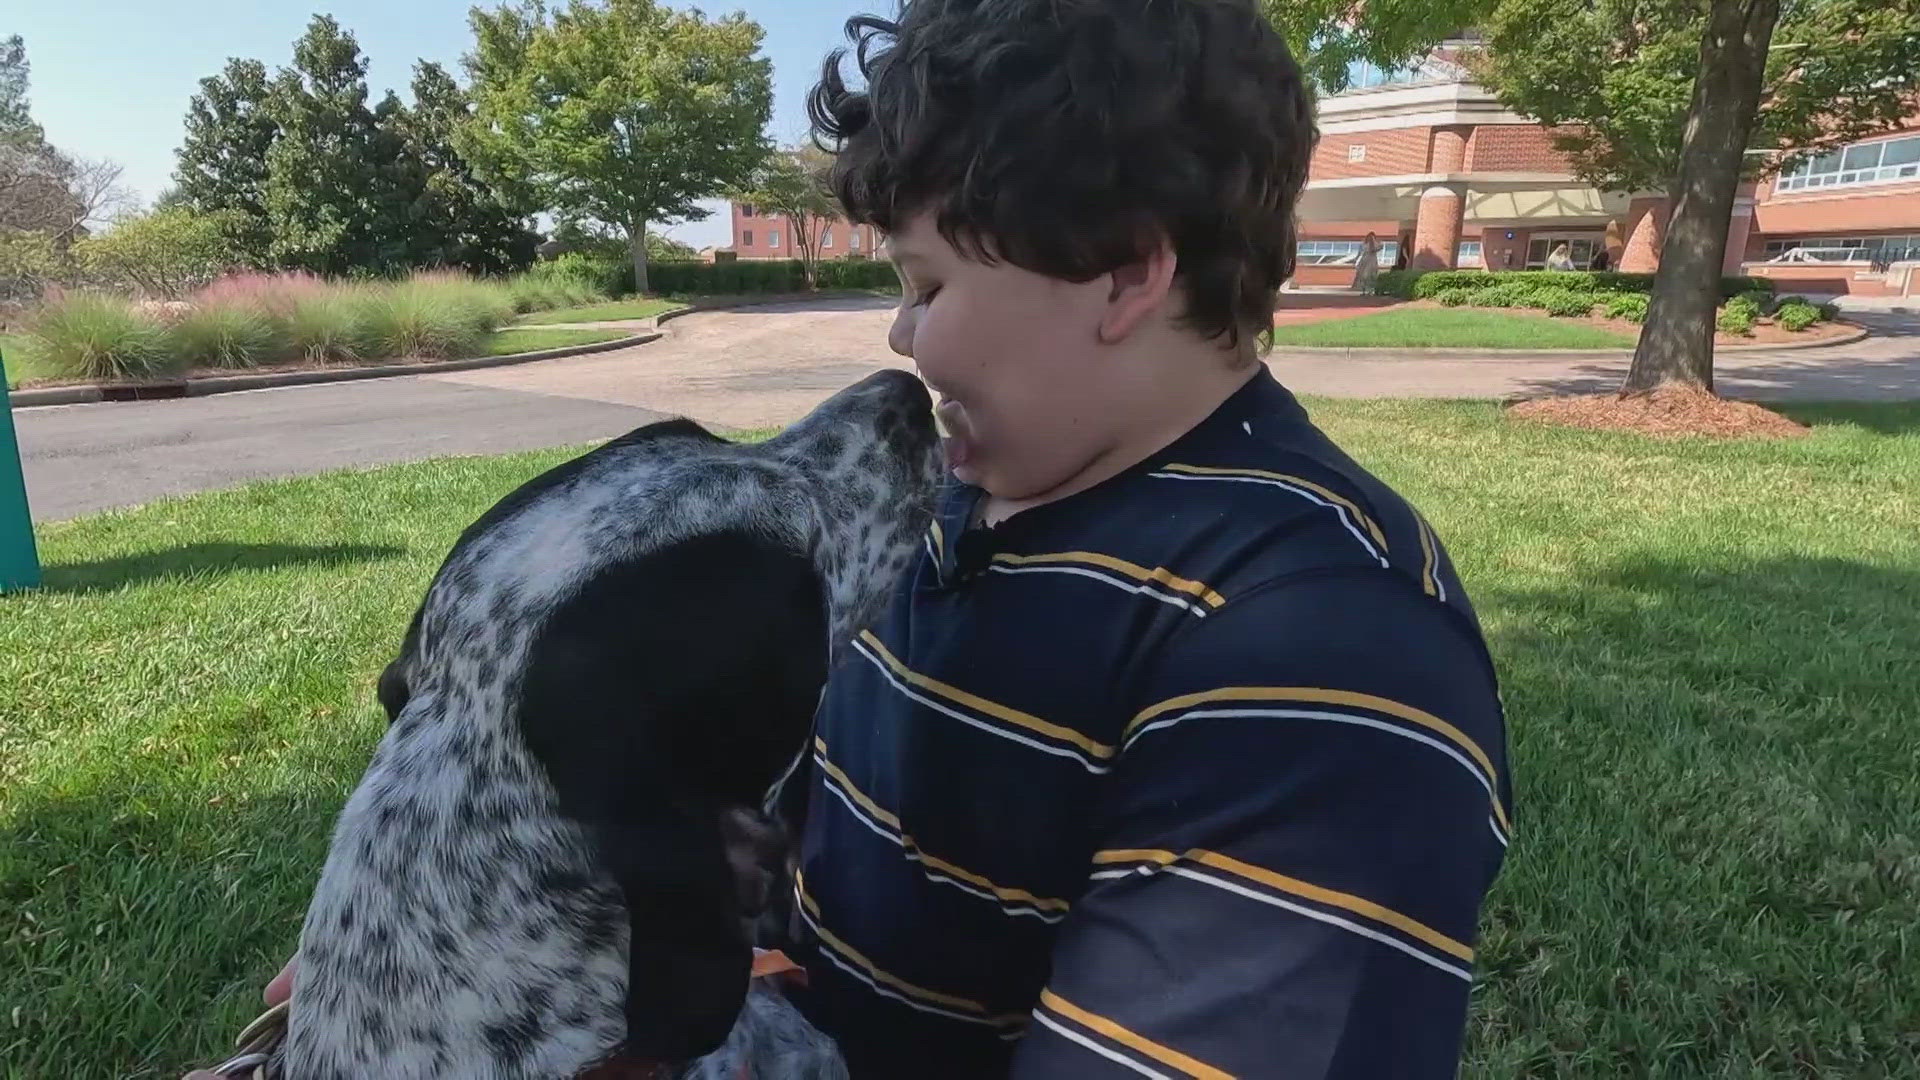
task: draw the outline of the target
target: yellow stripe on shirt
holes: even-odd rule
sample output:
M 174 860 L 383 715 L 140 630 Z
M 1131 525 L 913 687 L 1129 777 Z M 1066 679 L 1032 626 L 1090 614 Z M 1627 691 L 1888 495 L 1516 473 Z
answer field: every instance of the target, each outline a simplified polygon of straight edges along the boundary
M 1095 853 L 1094 864 L 1149 862 L 1164 866 L 1183 861 L 1205 865 L 1295 896 L 1342 909 L 1392 927 L 1463 961 L 1472 962 L 1475 953 L 1471 947 L 1411 917 L 1363 897 L 1327 888 L 1266 869 L 1220 853 L 1202 849 L 1191 850 L 1181 855 L 1158 849 L 1117 849 Z
M 899 678 L 917 687 L 989 717 L 1080 748 L 1097 760 L 1111 759 L 1116 754 L 1116 747 L 1094 741 L 1082 733 L 983 698 L 912 670 L 891 653 L 872 631 L 862 631 L 858 639 L 871 648 L 878 659 Z
M 1143 583 L 1156 585 L 1197 598 L 1215 609 L 1227 603 L 1222 595 L 1204 583 L 1177 576 L 1164 567 L 1149 568 L 1106 554 L 1084 551 L 1026 555 L 1000 554 L 993 557 L 992 562 L 1013 566 L 1080 563 L 1118 572 Z
M 1304 702 L 1353 706 L 1389 715 L 1440 734 L 1472 757 L 1485 772 L 1489 782 L 1498 787 L 1498 773 L 1486 752 L 1468 735 L 1455 726 L 1428 712 L 1390 699 L 1360 692 L 1302 687 L 1226 687 L 1172 698 L 1140 711 L 1124 729 L 1127 737 L 1157 716 L 1211 702 L 1238 701 Z M 1496 798 L 1493 805 L 1502 828 L 1511 831 L 1503 808 Z
M 1234 1080 L 1230 1074 L 1137 1033 L 1111 1020 L 1071 1003 L 1049 989 L 1042 989 L 1040 1005 L 1059 1015 L 1165 1065 L 1178 1069 L 1188 1076 L 1205 1080 Z
M 905 832 L 897 816 L 880 806 L 858 788 L 844 772 L 827 758 L 827 749 L 825 741 L 816 736 L 817 761 L 826 775 L 850 798 L 871 815 L 878 822 L 890 829 L 908 855 L 925 866 L 989 892 L 1000 900 L 1025 904 L 1046 911 L 1067 911 L 1070 906 L 1067 900 L 1039 896 L 1023 889 L 1003 886 L 925 851 L 913 837 Z

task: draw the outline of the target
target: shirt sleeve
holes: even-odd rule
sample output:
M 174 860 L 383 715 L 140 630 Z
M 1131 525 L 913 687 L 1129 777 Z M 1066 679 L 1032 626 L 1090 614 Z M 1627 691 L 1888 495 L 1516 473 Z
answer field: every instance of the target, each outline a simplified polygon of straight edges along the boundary
M 1011 1070 L 1015 1080 L 1110 1077 L 1436 1078 L 1456 1074 L 1471 982 L 1478 908 L 1504 854 L 1509 823 L 1503 723 L 1494 676 L 1473 622 L 1390 571 L 1356 571 L 1273 585 L 1232 602 L 1177 638 L 1141 675 L 1138 712 L 1131 718 L 1099 809 L 1088 889 L 1061 925 L 1049 980 Z

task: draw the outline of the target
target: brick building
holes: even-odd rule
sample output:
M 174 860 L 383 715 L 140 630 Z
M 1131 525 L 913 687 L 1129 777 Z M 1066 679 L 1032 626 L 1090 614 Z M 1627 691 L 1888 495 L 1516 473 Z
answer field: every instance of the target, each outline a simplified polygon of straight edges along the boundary
M 1385 72 L 1356 64 L 1348 90 L 1319 100 L 1319 139 L 1300 209 L 1300 247 L 1294 286 L 1350 286 L 1362 241 L 1370 231 L 1382 242 L 1381 267 L 1392 267 L 1402 248 L 1413 268 L 1539 269 L 1560 243 L 1583 268 L 1602 250 L 1614 269 L 1654 270 L 1668 201 L 1662 192 L 1605 193 L 1576 180 L 1552 144 L 1553 130 L 1507 109 L 1449 58 L 1458 44 L 1407 70 Z M 1918 115 L 1907 130 L 1871 138 L 1798 165 L 1776 178 L 1741 187 L 1731 224 L 1725 270 L 1775 278 L 1783 291 L 1811 294 L 1920 295 L 1920 122 Z M 793 258 L 793 222 L 733 205 L 733 248 L 741 258 Z M 836 222 L 824 227 L 819 254 L 824 258 L 878 254 L 875 230 Z
M 1578 266 L 1588 266 L 1601 250 L 1615 269 L 1654 270 L 1667 203 L 1663 192 L 1605 193 L 1577 181 L 1552 143 L 1553 130 L 1506 109 L 1443 50 L 1411 70 L 1384 72 L 1357 65 L 1350 89 L 1319 101 L 1320 136 L 1301 209 L 1300 287 L 1349 285 L 1362 240 L 1370 231 L 1383 243 L 1382 268 L 1392 266 L 1403 248 L 1412 267 L 1541 268 L 1552 250 L 1564 242 Z M 1907 130 L 1868 139 L 1791 168 L 1779 177 L 1741 188 L 1731 224 L 1725 270 L 1775 278 L 1783 291 L 1813 294 L 1920 295 L 1920 116 Z

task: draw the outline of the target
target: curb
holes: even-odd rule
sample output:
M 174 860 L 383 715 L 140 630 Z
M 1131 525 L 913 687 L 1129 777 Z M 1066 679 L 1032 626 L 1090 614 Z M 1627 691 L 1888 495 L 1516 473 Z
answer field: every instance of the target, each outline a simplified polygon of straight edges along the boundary
M 1486 360 L 1531 361 L 1558 359 L 1593 360 L 1615 359 L 1628 360 L 1633 356 L 1633 349 L 1582 349 L 1540 350 L 1451 348 L 1337 347 L 1275 347 L 1267 355 L 1268 360 L 1333 358 L 1371 360 L 1481 359 Z M 1869 336 L 1868 329 L 1855 327 L 1852 332 L 1833 337 L 1800 342 L 1715 345 L 1714 355 L 1823 349 L 1853 344 Z
M 612 340 L 499 356 L 435 362 L 208 377 L 156 384 L 97 384 L 12 391 L 9 396 L 14 409 L 120 400 L 146 400 L 205 396 L 233 392 L 491 368 L 594 353 L 650 343 L 664 335 L 656 329 Z

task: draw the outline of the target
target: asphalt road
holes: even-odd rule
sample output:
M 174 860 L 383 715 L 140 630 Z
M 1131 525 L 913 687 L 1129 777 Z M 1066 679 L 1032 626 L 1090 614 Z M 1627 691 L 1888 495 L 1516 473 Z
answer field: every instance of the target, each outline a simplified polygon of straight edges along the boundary
M 110 403 L 15 410 L 33 514 L 44 521 L 268 478 L 450 455 L 495 453 L 592 441 L 624 432 L 669 412 L 734 430 L 773 427 L 795 419 L 829 394 L 882 366 L 908 366 L 885 346 L 891 303 L 874 299 L 826 299 L 692 315 L 667 323 L 665 337 L 649 345 L 507 367 L 155 402 Z M 1282 351 L 1270 361 L 1280 380 L 1301 393 L 1342 397 L 1420 396 L 1479 398 L 1608 390 L 1619 386 L 1626 360 L 1562 357 L 1437 359 L 1406 356 L 1289 355 Z M 1920 314 L 1862 313 L 1848 316 L 1876 331 L 1865 342 L 1823 349 L 1722 354 L 1716 361 L 1717 389 L 1730 396 L 1763 400 L 1920 400 Z
M 164 496 L 227 487 L 261 479 L 451 455 L 499 453 L 608 438 L 659 418 L 660 413 L 634 406 L 412 378 L 396 378 L 139 403 L 108 403 L 15 410 L 31 510 L 36 521 L 60 520 L 103 509 L 145 503 Z

